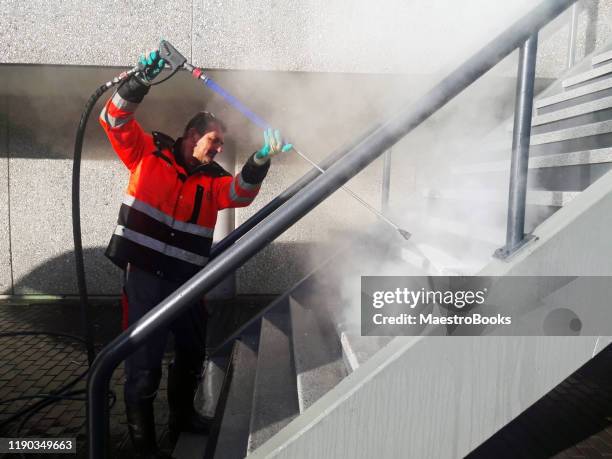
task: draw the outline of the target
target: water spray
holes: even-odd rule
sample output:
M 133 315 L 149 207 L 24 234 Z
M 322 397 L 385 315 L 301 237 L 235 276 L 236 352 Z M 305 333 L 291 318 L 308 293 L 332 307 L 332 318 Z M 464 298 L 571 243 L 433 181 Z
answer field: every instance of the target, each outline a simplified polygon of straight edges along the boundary
M 171 75 L 161 81 L 166 80 L 180 68 L 187 70 L 195 79 L 201 80 L 204 84 L 215 92 L 252 122 L 260 128 L 264 130 L 272 127 L 263 119 L 243 104 L 204 73 L 203 69 L 194 66 L 187 62 L 186 58 L 179 53 L 169 42 L 162 40 L 159 47 L 160 57 L 167 61 L 172 70 Z M 406 240 L 410 239 L 411 233 L 401 228 L 391 220 L 373 207 L 351 190 L 344 186 L 340 187 L 368 210 L 399 233 Z M 320 172 L 324 174 L 325 170 L 318 165 L 305 154 L 298 149 L 294 145 L 293 150 L 301 157 Z

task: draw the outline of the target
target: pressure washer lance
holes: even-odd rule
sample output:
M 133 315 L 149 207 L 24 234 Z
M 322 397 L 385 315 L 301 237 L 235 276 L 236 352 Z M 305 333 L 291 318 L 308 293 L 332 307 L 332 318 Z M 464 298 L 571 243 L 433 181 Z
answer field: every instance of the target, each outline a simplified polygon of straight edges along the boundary
M 341 188 L 382 220 L 399 232 L 399 234 L 407 240 L 411 237 L 411 233 L 407 231 L 402 229 L 396 224 L 388 218 L 374 208 L 350 189 L 344 186 L 341 187 Z M 300 151 L 294 146 L 293 150 L 311 165 L 317 169 L 323 174 L 326 171 L 320 167 L 313 161 Z
M 264 130 L 270 128 L 270 125 L 218 85 L 199 68 L 189 64 L 185 59 L 180 65 L 186 70 L 196 79 L 202 80 L 204 84 L 216 92 L 255 124 Z M 407 240 L 411 237 L 411 233 L 401 228 L 387 217 L 373 207 L 351 190 L 344 186 L 340 187 L 380 219 L 389 225 L 400 234 L 403 238 Z M 326 171 L 320 167 L 312 160 L 293 145 L 293 149 L 301 157 L 323 174 Z M 160 45 L 160 55 L 166 60 L 166 53 L 162 49 L 167 47 L 170 43 L 162 41 Z M 174 49 L 174 57 L 179 53 Z M 176 68 L 170 63 L 171 67 Z

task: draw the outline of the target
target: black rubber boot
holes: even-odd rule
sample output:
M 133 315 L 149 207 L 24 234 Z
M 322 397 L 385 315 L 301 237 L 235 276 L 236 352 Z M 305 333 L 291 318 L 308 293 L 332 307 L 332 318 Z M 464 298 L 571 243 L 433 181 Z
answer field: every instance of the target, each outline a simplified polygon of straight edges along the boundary
M 153 404 L 153 399 L 136 404 L 130 404 L 126 403 L 126 412 L 129 432 L 132 443 L 134 447 L 135 457 L 139 459 L 152 458 L 169 458 L 172 457 L 158 450 L 156 438 L 154 417 Z
M 183 369 L 178 367 L 173 363 L 169 364 L 168 379 L 168 385 L 167 389 L 169 409 L 169 438 L 171 443 L 175 444 L 181 432 L 188 432 L 202 434 L 208 433 L 208 424 L 197 413 L 194 408 L 194 398 L 200 377 L 196 371 Z

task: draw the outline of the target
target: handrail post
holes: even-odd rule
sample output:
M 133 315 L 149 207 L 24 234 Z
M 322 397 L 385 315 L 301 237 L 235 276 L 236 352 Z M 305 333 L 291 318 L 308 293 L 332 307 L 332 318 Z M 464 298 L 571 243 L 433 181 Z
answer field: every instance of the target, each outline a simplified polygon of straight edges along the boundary
M 529 152 L 531 129 L 534 89 L 538 33 L 533 33 L 520 48 L 513 135 L 507 222 L 506 245 L 496 251 L 495 255 L 499 258 L 507 258 L 530 239 L 524 234 Z
M 382 182 L 381 205 L 381 209 L 383 213 L 388 211 L 389 205 L 390 184 L 391 174 L 391 163 L 392 149 L 388 149 L 383 156 L 383 171 Z

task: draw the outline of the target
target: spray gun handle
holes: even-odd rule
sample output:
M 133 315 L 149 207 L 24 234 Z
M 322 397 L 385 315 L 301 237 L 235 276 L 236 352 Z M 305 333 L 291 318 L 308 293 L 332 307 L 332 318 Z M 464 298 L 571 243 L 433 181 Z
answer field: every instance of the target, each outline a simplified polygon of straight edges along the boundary
M 187 59 L 179 52 L 166 40 L 162 40 L 159 45 L 159 49 L 160 57 L 164 59 L 170 66 L 173 73 L 184 66 L 187 61 Z

